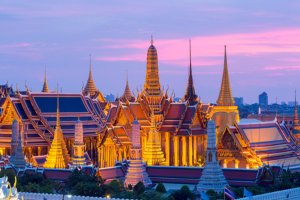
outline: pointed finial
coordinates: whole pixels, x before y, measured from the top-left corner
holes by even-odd
[[[151,41],[150,42],[152,46],[154,42],[153,39],[153,35],[151,35]]]
[[[56,128],[60,128],[60,111],[59,106],[60,108],[59,101],[59,86],[57,83],[57,108],[56,119],[57,117],[56,122]]]
[[[190,72],[191,70],[191,64],[192,66],[191,62],[192,64],[191,59],[191,39],[189,39],[189,51],[190,65]]]

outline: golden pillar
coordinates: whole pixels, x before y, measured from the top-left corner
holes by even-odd
[[[179,166],[179,136],[175,136],[173,137],[174,151],[174,166]]]
[[[197,136],[193,136],[193,148],[194,152],[193,155],[194,163],[197,163]]]
[[[228,166],[228,161],[229,160],[225,159],[223,161],[223,168],[227,168]]]
[[[189,136],[188,138],[189,142],[189,166],[193,166],[193,136]]]
[[[239,168],[239,165],[240,161],[236,159],[235,162],[235,168]]]
[[[170,134],[171,133],[167,132],[165,134],[165,149],[166,161],[166,165],[169,166],[170,164]]]
[[[37,155],[40,156],[41,155],[42,147],[38,146],[37,151]]]
[[[186,136],[182,136],[182,166],[187,166],[187,140]]]

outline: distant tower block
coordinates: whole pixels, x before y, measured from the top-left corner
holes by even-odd
[[[14,149],[12,156],[11,154],[10,162],[14,167],[18,168],[22,168],[22,169],[26,167],[26,163],[25,158],[22,147],[22,143],[21,134],[19,131],[19,125],[17,121],[15,120],[13,121],[12,130],[13,138],[16,137],[17,137],[17,143],[16,147],[14,143],[12,143],[11,148]]]
[[[130,185],[134,186],[135,185],[139,182],[143,182],[145,186],[151,185],[152,183],[146,171],[146,167],[142,161],[142,151],[140,141],[140,125],[139,123],[136,119],[132,124],[132,135],[131,139],[132,143],[132,147],[130,153],[130,157],[131,157],[129,166],[125,179],[125,184],[126,186]]]
[[[87,164],[85,163],[84,150],[83,133],[83,126],[82,122],[78,119],[78,120],[75,125],[75,129],[74,146],[74,150],[72,160],[72,164],[74,167],[78,167]]]
[[[14,118],[12,125],[12,134],[11,149],[10,155],[12,156],[14,155],[18,145],[19,129],[19,124],[17,120],[15,119]]]
[[[228,184],[225,178],[222,170],[220,166],[217,158],[216,139],[216,129],[214,121],[210,120],[208,123],[208,133],[207,146],[206,159],[206,163],[202,172],[202,175],[199,182],[197,186],[198,191],[202,191],[213,190],[217,192],[221,192],[225,189],[223,188]]]
[[[162,150],[160,141],[159,136],[160,133],[156,129],[154,112],[152,109],[151,120],[151,125],[149,133],[147,143],[146,141],[145,149],[143,153],[143,157],[149,166],[156,165],[165,165],[165,159],[164,154]]]

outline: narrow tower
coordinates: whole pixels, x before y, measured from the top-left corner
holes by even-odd
[[[160,113],[161,109],[160,107],[161,101],[163,95],[162,93],[159,79],[158,62],[157,50],[153,44],[153,39],[151,36],[151,44],[149,48],[148,47],[147,57],[146,78],[145,80],[143,92],[150,105],[151,108],[154,109],[154,113],[156,114]]]
[[[12,123],[12,134],[11,149],[10,155],[12,156],[15,155],[16,150],[18,145],[19,129],[19,124],[17,120],[15,118]]]
[[[183,98],[184,101],[188,101],[190,105],[195,105],[198,101],[198,96],[196,95],[194,86],[193,81],[192,69],[191,52],[191,40],[189,40],[189,57],[190,61],[189,66],[189,74],[187,86],[184,97]]]
[[[134,120],[132,124],[132,135],[131,139],[132,145],[130,152],[130,161],[129,165],[125,179],[125,184],[128,188],[129,185],[135,186],[138,182],[143,182],[144,185],[147,186],[151,185],[152,183],[146,171],[146,169],[145,165],[142,161],[142,151],[140,141],[141,134],[140,133],[140,125],[138,121]]]
[[[79,167],[86,164],[84,154],[84,150],[83,133],[83,126],[82,122],[78,119],[78,120],[75,125],[75,129],[74,146],[73,145],[74,150],[72,160],[72,165],[75,167]]]
[[[227,57],[226,46],[225,47],[224,64],[223,74],[222,79],[221,87],[219,95],[217,102],[217,105],[222,106],[234,106],[234,100],[232,96],[232,92],[231,90],[229,77],[227,61]]]
[[[25,156],[24,155],[22,145],[22,141],[21,134],[19,130],[19,125],[17,121],[18,120],[14,120],[13,122],[12,129],[12,133],[13,137],[17,136],[17,143],[16,147],[14,143],[12,143],[12,148],[10,148],[15,150],[11,153],[10,162],[14,167],[20,169],[18,168],[24,169],[26,166]]]
[[[293,134],[297,134],[296,135],[300,134],[300,128],[298,114],[298,109],[296,97],[296,89],[295,91],[295,97],[294,108],[294,112],[293,127]],[[300,138],[300,135],[299,136]]]
[[[49,89],[47,80],[46,71],[46,67],[45,69],[44,78],[43,89],[42,87],[42,92],[48,93],[49,91]]]
[[[143,153],[143,157],[149,166],[156,165],[165,165],[165,159],[163,151],[162,153],[161,145],[159,137],[159,133],[156,128],[154,111],[152,109],[151,118],[151,125],[150,130],[148,134],[148,139],[146,143],[144,152]]]
[[[56,119],[57,117],[56,123],[56,127],[54,133],[54,137],[47,156],[46,161],[44,164],[45,169],[46,168],[67,168],[70,158],[64,139],[62,130],[60,125],[60,121],[59,102],[59,95],[57,98],[57,110]]]
[[[239,122],[239,114],[238,107],[234,105],[234,98],[233,100],[230,84],[230,80],[228,71],[227,56],[226,47],[225,45],[224,62],[223,73],[221,86],[219,96],[217,101],[217,105],[214,106],[212,111],[210,117],[215,121],[217,129],[217,139],[218,145],[220,141],[221,142],[222,133],[227,125],[233,125],[235,121],[236,122]]]
[[[126,83],[125,89],[123,94],[120,98],[121,101],[124,102],[128,101],[130,102],[134,102],[135,100],[135,98],[132,93],[129,86],[128,80],[128,76],[127,74]]]
[[[104,102],[105,102],[105,99],[103,95],[97,88],[94,82],[92,72],[91,56],[90,54],[90,59],[89,74],[87,82],[84,88],[83,93],[84,95],[88,95],[88,94],[93,98],[98,98],[99,101]]]
[[[206,192],[208,190],[213,190],[216,192],[221,192],[225,189],[223,188],[228,184],[225,178],[222,170],[219,164],[217,156],[216,139],[216,129],[215,124],[213,120],[209,120],[208,122],[207,129],[207,135],[208,139],[207,140],[206,161],[200,180],[197,186],[198,191],[202,191]]]

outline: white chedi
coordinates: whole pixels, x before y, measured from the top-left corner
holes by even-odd
[[[15,183],[13,187],[11,187],[10,182],[9,184],[7,176],[3,176],[5,177],[0,178],[0,200],[8,200],[6,199],[14,200],[18,200],[18,194],[16,186],[16,177],[15,179]]]

